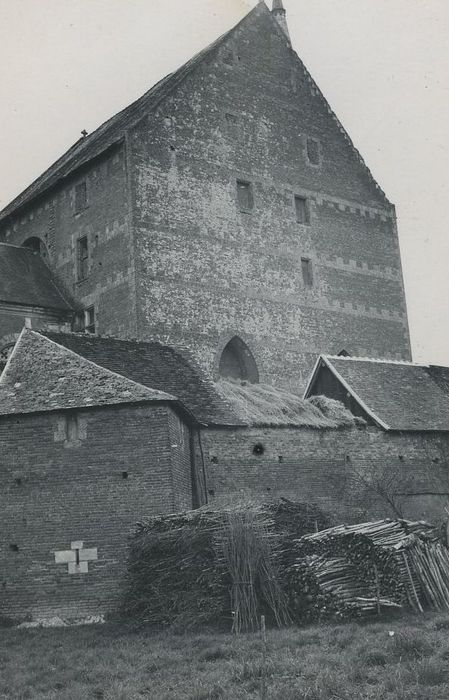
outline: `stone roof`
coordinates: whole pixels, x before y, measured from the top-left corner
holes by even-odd
[[[86,137],[80,139],[25,190],[0,212],[0,221],[6,218],[16,210],[43,193],[48,189],[80,167],[105,152],[124,138],[125,132],[148,114],[154,112],[163,100],[208,56],[214,51],[251,15],[265,12],[272,16],[264,2],[252,9],[238,24],[196,55],[181,67],[161,80],[141,97],[111,118]]]
[[[449,431],[449,368],[367,358],[338,357],[322,355],[319,359],[304,396],[309,396],[322,363],[326,365],[338,380],[375,422],[386,430],[403,431]]]
[[[24,329],[0,378],[0,415],[20,414],[76,408],[93,407],[125,403],[146,402],[176,402],[175,396],[143,386],[98,365],[57,344],[39,333],[28,329]]]
[[[41,257],[31,249],[0,243],[0,302],[29,306],[49,308],[64,311],[70,311],[71,307],[58,288],[53,278],[50,270]]]
[[[241,421],[217,391],[213,384],[195,364],[194,360],[178,349],[156,342],[146,342],[130,341],[98,336],[82,333],[60,333],[46,332],[45,336],[60,345],[95,363],[142,385],[170,393],[178,398],[201,423],[217,425],[243,425]]]

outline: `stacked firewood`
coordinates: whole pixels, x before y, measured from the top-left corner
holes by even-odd
[[[389,608],[408,607],[421,612],[425,609],[444,610],[449,609],[449,552],[439,540],[437,530],[425,522],[416,522],[383,520],[349,526],[339,526],[304,536],[294,542],[294,558],[287,571],[288,587],[291,608],[297,621],[301,621],[331,616],[342,617],[361,616]]]

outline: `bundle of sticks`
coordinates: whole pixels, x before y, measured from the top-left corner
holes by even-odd
[[[383,520],[349,526],[342,525],[304,536],[294,542],[295,550],[294,560],[287,572],[291,606],[298,621],[326,616],[348,617],[360,616],[374,612],[380,613],[385,608],[409,607],[418,611],[426,609],[449,610],[449,551],[438,539],[438,531],[426,522]]]

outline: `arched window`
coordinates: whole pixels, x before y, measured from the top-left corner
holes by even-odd
[[[257,366],[251,351],[241,338],[234,336],[227,344],[224,349],[221,356],[219,366],[219,375],[224,378],[244,380],[254,383],[259,383],[259,374]]]
[[[40,238],[36,237],[29,237],[22,245],[22,246],[30,249],[39,254],[44,260],[48,261],[48,251],[46,246]]]

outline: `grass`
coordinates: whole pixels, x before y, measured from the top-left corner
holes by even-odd
[[[266,648],[259,635],[234,636],[222,634],[177,635],[170,633],[156,633],[147,629],[135,630],[115,625],[29,630],[6,629],[0,630],[0,699],[30,700],[130,700],[146,698],[153,700],[253,700],[265,698],[269,700],[447,700],[449,696],[449,615],[428,615],[367,624],[330,625],[268,632]]]

